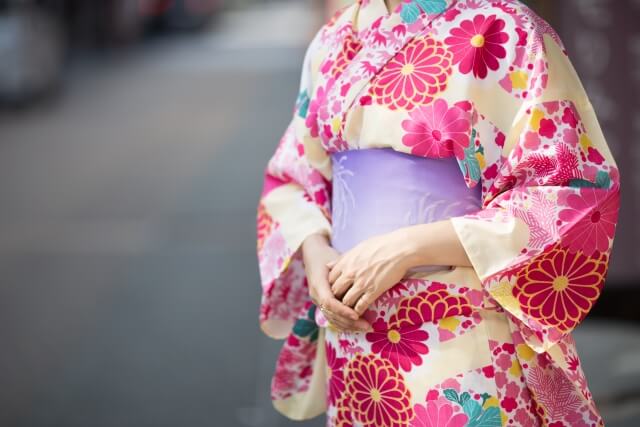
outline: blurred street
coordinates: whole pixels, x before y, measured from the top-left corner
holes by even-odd
[[[126,51],[75,60],[60,95],[28,110],[0,110],[0,343],[0,427],[77,427],[324,426],[324,416],[302,424],[288,421],[270,406],[269,383],[281,342],[266,338],[258,328],[259,279],[255,249],[255,213],[263,170],[289,120],[297,92],[304,47],[321,19],[309,0],[284,3],[268,2],[244,12],[229,11],[211,31],[169,38],[158,36]],[[575,334],[594,394],[609,427],[637,426],[640,413],[640,331],[629,326],[590,320]]]

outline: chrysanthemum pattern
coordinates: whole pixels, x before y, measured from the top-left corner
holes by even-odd
[[[353,418],[366,427],[378,427],[382,426],[395,427],[406,426],[413,417],[414,413],[411,404],[411,393],[406,385],[402,376],[389,361],[372,354],[358,354],[347,364],[346,373],[347,391],[351,398],[351,405],[353,412]]]
[[[517,281],[513,291],[514,295],[518,300],[523,311],[529,316],[544,325],[555,327],[562,331],[568,331],[574,328],[584,317],[591,308],[600,295],[607,269],[608,256],[604,253],[587,256],[581,252],[571,252],[560,244],[556,244],[533,259],[517,272]]]
[[[414,296],[403,299],[398,306],[397,312],[391,318],[390,323],[391,328],[400,328],[407,327],[411,325],[419,325],[425,322],[436,322],[445,318],[457,316],[470,316],[473,311],[473,307],[470,302],[466,297],[458,295],[452,295],[444,289],[436,289],[419,292]]]
[[[347,359],[343,357],[339,357],[335,348],[330,342],[326,341],[325,344],[327,363],[328,393],[328,401],[330,405],[335,405],[338,399],[343,393],[345,389],[344,371],[344,367],[347,361]]]
[[[489,70],[494,71],[500,67],[500,61],[508,55],[504,46],[509,39],[509,35],[505,30],[505,21],[493,15],[486,16],[482,14],[477,14],[471,19],[466,19],[461,22],[459,27],[453,28],[445,42],[454,54],[454,63],[458,65],[461,73],[466,74],[472,72],[475,77],[481,79],[486,78]]]
[[[446,88],[451,74],[452,55],[443,43],[430,36],[413,38],[384,68],[372,81],[369,93],[377,104],[386,106],[392,110],[402,109],[411,110],[417,106],[431,103],[437,95]]]
[[[380,318],[372,324],[374,331],[370,332],[365,335],[366,340],[370,342],[372,351],[391,361],[394,367],[409,371],[415,365],[420,365],[422,362],[422,356],[428,354],[429,349],[425,342],[429,339],[429,333],[421,328],[422,324],[412,325],[405,325],[401,327],[394,326],[390,327],[384,319]]]
[[[449,107],[444,99],[439,99],[432,104],[415,109],[409,113],[409,119],[402,121],[402,127],[406,132],[402,139],[403,144],[411,147],[411,153],[419,156],[441,158],[454,155],[460,159],[464,158],[464,151],[470,144],[471,124],[468,112],[454,105]]]

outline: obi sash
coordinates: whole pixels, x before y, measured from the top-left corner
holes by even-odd
[[[333,180],[332,203],[332,246],[341,253],[347,251],[363,240],[375,235],[389,232],[402,227],[441,220],[477,211],[481,208],[481,186],[470,188],[466,186],[455,157],[435,158],[420,157],[385,147],[347,150],[332,153]],[[450,266],[430,266],[417,267],[412,271],[430,271],[450,268]]]

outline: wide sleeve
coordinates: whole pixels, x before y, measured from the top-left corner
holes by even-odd
[[[620,185],[619,170],[601,131],[593,108],[560,40],[549,34],[533,34],[525,53],[533,65],[527,80],[530,92],[523,101],[505,133],[504,143],[480,210],[450,219],[459,238],[484,289],[508,314],[529,346],[538,352],[545,352],[569,334],[586,316],[601,294],[607,271],[618,217]]]
[[[330,236],[331,229],[330,212],[331,176],[328,159],[317,138],[313,138],[305,122],[309,105],[309,96],[312,92],[313,60],[316,55],[319,42],[319,32],[306,49],[300,80],[300,88],[291,119],[273,154],[265,166],[263,185],[257,208],[257,253],[262,291],[259,322],[264,333],[274,338],[286,338],[296,320],[304,316],[303,311],[307,310],[310,301],[302,259],[301,244],[309,234],[320,232]]]

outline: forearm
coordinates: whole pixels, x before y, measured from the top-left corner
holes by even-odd
[[[410,268],[426,265],[450,265],[467,267],[472,266],[464,248],[457,235],[450,220],[448,219],[425,224],[418,224],[406,227],[400,230],[405,235],[403,240],[407,243],[407,261]]]

